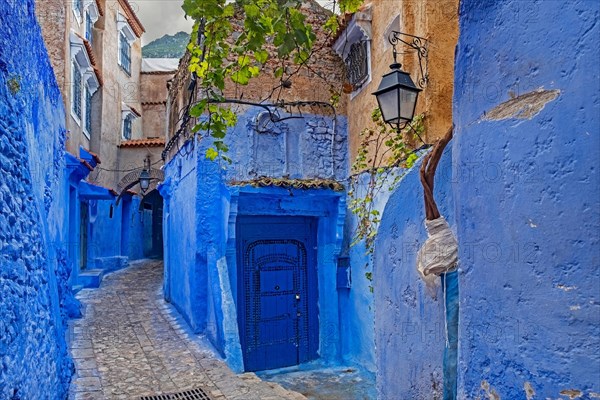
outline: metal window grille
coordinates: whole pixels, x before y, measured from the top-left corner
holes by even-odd
[[[130,140],[132,135],[132,122],[133,118],[131,115],[127,115],[124,120],[123,123],[123,138],[127,140]]]
[[[82,113],[82,77],[77,63],[73,60],[72,67],[72,88],[73,86],[72,95],[72,109],[73,113],[77,118],[81,119]]]
[[[91,135],[91,131],[92,103],[92,95],[89,89],[89,88],[86,87],[85,92],[85,129],[87,133]]]
[[[369,75],[368,64],[368,41],[360,41],[351,45],[349,53],[345,60],[345,62],[347,69],[347,75],[349,83],[353,85],[354,88],[358,88],[367,80]]]
[[[120,33],[120,64],[125,71],[129,74],[131,73],[131,48],[129,43],[124,33]]]

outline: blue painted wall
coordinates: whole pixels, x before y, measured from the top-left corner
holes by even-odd
[[[445,345],[444,298],[441,288],[441,278],[437,280],[439,286],[432,289],[427,287],[417,271],[417,253],[427,238],[424,222],[423,190],[419,178],[420,159],[402,179],[385,206],[375,245],[373,277],[374,292],[376,361],[377,372],[376,376],[378,399],[441,399],[443,390],[443,356]],[[451,193],[452,155],[448,147],[440,159],[435,180],[435,197],[441,213],[452,227],[454,224],[454,206]]]
[[[127,266],[128,262],[144,258],[144,230],[152,227],[152,220],[146,221],[143,212],[140,208],[141,198],[137,196],[133,197],[129,195],[122,198],[118,206],[114,195],[110,199],[88,200],[87,205],[89,210],[90,222],[88,229],[89,240],[87,268],[92,269],[96,268],[110,272]]]
[[[196,266],[196,222],[197,216],[196,211],[198,178],[196,168],[196,155],[192,144],[188,144],[184,150],[192,153],[185,157],[181,156],[172,160],[165,169],[165,180],[159,190],[164,199],[163,224],[164,248],[164,298],[175,306],[190,325],[194,332],[199,332],[205,328],[206,310],[205,297],[199,294],[206,292],[206,282],[199,280],[201,272]]]
[[[345,210],[345,194],[327,189],[319,190],[290,190],[279,188],[254,188],[249,185],[230,186],[231,181],[245,181],[261,176],[301,178],[333,178],[344,180],[347,175],[348,163],[346,149],[346,119],[309,115],[302,119],[292,119],[274,126],[269,125],[264,133],[257,133],[255,128],[261,121],[261,108],[250,108],[239,114],[237,126],[228,133],[229,156],[234,162],[225,169],[204,157],[209,140],[190,141],[165,167],[165,181],[159,189],[165,200],[164,225],[165,257],[165,296],[183,315],[195,332],[205,332],[233,369],[239,371],[243,370],[235,304],[237,299],[236,239],[235,235],[237,215],[303,215],[319,217],[318,228],[320,348],[319,353],[325,362],[339,362],[341,355],[338,293],[336,289],[336,261],[341,249]]]
[[[373,288],[374,282],[368,279],[366,273],[373,273],[373,254],[367,254],[367,249],[364,241],[349,245],[353,242],[358,220],[352,212],[347,210],[344,238],[344,251],[349,257],[351,281],[351,290],[340,290],[340,322],[342,354],[346,363],[358,365],[372,372],[376,372],[375,349],[375,307],[374,302],[375,298]],[[390,177],[389,182],[383,184],[383,189],[377,193],[373,201],[373,209],[382,213],[391,194],[389,186],[394,177]],[[358,182],[353,189],[355,197],[364,197],[367,193],[369,174],[363,174],[358,177]],[[402,175],[405,170],[399,169],[394,174]]]
[[[143,232],[142,217],[139,209],[141,200],[137,197],[125,197],[123,200],[123,208],[121,212],[121,255],[127,256],[130,261],[144,258],[143,245]]]
[[[88,268],[96,268],[96,258],[107,258],[121,255],[121,231],[120,226],[122,219],[122,203],[118,208],[115,204],[114,195],[112,199],[104,200],[89,200],[87,203],[89,214],[90,225],[88,229],[89,235],[88,258]],[[111,215],[111,207],[112,209],[112,218]]]
[[[63,180],[65,127],[63,104],[34,14],[34,4],[32,0],[15,2],[0,2],[0,11],[0,137],[0,398],[40,399],[65,397],[73,367],[72,362],[67,353],[65,338],[66,314],[65,304],[73,298],[67,285],[70,273],[67,261],[66,208],[68,191]]]
[[[600,2],[592,1],[538,1],[532,2],[510,1],[494,2],[462,1],[460,8],[460,37],[456,56],[454,114],[456,132],[453,147],[455,176],[453,189],[457,207],[456,213],[461,267],[460,302],[459,398],[474,398],[494,392],[502,399],[526,398],[526,384],[535,398],[586,398],[598,397],[591,392],[600,393],[600,269],[599,246],[600,218],[598,162],[600,158],[599,33]],[[505,107],[510,98],[527,94],[531,97],[523,99],[520,116]],[[554,99],[530,92],[540,88],[560,91]]]
[[[348,254],[350,261],[351,289],[339,289],[340,331],[340,342],[343,358],[346,363],[358,365],[372,372],[375,372],[374,309],[374,297],[371,291],[372,281],[368,280],[365,274],[372,271],[372,264],[371,257],[367,255],[364,242],[348,248]],[[345,233],[345,238],[352,238],[356,226],[356,218],[348,209]]]
[[[84,270],[108,273],[128,266],[128,262],[144,258],[144,229],[149,225],[152,229],[152,221],[145,221],[143,212],[140,208],[141,198],[136,196],[124,195],[117,206],[115,197],[107,188],[92,185],[80,180],[81,174],[71,173],[71,181],[75,180],[71,187],[73,199],[69,202],[70,234],[70,244],[72,248],[69,257],[70,263],[75,266],[71,279],[73,285],[82,284],[86,286],[96,287],[97,279],[93,280],[91,284],[86,277],[78,278]],[[88,216],[87,235],[86,262],[82,269],[80,235],[82,227],[80,218],[82,208],[87,209]],[[77,169],[82,169],[78,160],[68,154],[68,159],[78,164]]]

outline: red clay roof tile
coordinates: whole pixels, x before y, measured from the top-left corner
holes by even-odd
[[[141,37],[145,30],[141,22],[130,5],[128,0],[118,0],[127,15],[128,22],[138,37]]]
[[[165,140],[162,138],[151,138],[147,139],[137,139],[124,141],[118,146],[122,148],[124,147],[126,148],[145,147],[163,147],[165,144]]]

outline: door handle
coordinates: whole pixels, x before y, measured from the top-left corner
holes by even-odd
[[[296,294],[295,297],[296,300],[299,301],[300,301],[300,294]]]

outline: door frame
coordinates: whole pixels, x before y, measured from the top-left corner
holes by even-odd
[[[89,208],[89,204],[87,201],[83,201],[79,200],[79,227],[80,225],[79,234],[79,267],[78,265],[80,271],[87,269],[88,265],[88,249],[90,233],[90,220],[89,216],[90,212]]]
[[[246,332],[246,314],[245,310],[246,302],[244,283],[243,240],[242,227],[253,224],[264,226],[290,222],[301,223],[307,227],[309,239],[304,243],[306,248],[307,268],[306,272],[307,286],[308,330],[307,334],[308,348],[307,353],[304,357],[298,356],[298,365],[318,358],[319,341],[318,260],[317,252],[318,238],[318,219],[310,216],[266,215],[239,215],[236,224],[237,281],[237,302],[236,307],[237,311],[240,343],[242,352],[242,360],[244,364],[244,370],[247,371],[245,364]],[[271,229],[269,233],[269,239],[297,239],[297,237],[291,237],[287,231],[283,232]]]

